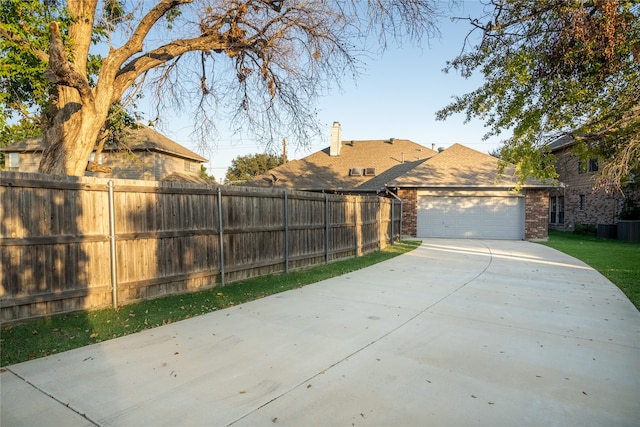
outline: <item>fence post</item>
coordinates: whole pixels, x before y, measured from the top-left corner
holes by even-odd
[[[283,190],[284,192],[284,247],[285,253],[284,251],[285,261],[285,273],[289,273],[289,249],[288,245],[289,241],[289,233],[288,202],[288,195],[287,190]]]
[[[325,194],[325,263],[328,264],[329,262],[329,229],[330,217],[329,198],[328,194]]]
[[[378,248],[381,249],[383,248],[382,239],[383,241],[382,226],[382,202],[380,197],[378,197],[377,204],[378,229]]]
[[[394,216],[395,210],[396,200],[399,202],[400,210],[399,222],[398,239],[399,242],[402,238],[402,223],[403,203],[402,199],[392,192],[386,193],[394,198],[391,201],[391,244],[394,244],[395,239],[394,228],[395,218],[395,214]]]
[[[221,286],[225,286],[225,279],[224,256],[224,247],[223,230],[222,207],[222,192],[220,187],[217,187],[218,205],[218,215],[219,237],[220,269],[221,282]]]
[[[358,204],[358,200],[356,195],[354,198],[354,219],[355,225],[354,229],[355,239],[355,257],[359,257],[359,239],[360,225],[359,221]]]
[[[118,292],[117,269],[116,233],[115,228],[115,217],[114,194],[114,185],[112,179],[107,183],[108,189],[109,224],[109,229],[110,237],[109,235],[110,247],[110,267],[112,291],[112,304],[114,308],[118,308]]]
[[[390,242],[393,246],[394,242],[394,226],[395,220],[394,216],[395,210],[395,200],[391,200],[391,205],[390,210],[391,214],[391,218],[390,225],[391,223],[390,238]]]
[[[399,224],[398,239],[399,243],[402,239],[402,233],[403,217],[402,213],[403,209],[403,201],[401,200],[399,201],[400,209]]]

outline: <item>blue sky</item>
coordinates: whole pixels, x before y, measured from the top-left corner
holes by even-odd
[[[334,121],[341,122],[343,140],[352,140],[398,138],[409,139],[425,146],[448,147],[456,142],[485,153],[498,147],[500,140],[510,136],[506,134],[483,141],[486,129],[480,121],[474,121],[464,125],[464,114],[455,115],[443,122],[435,120],[435,112],[449,103],[454,95],[462,95],[479,87],[482,82],[479,75],[467,80],[455,73],[446,74],[442,71],[447,60],[453,59],[460,51],[470,27],[468,22],[443,18],[440,23],[441,37],[422,41],[421,47],[406,43],[399,47],[392,46],[384,53],[367,61],[365,70],[356,82],[346,80],[342,82],[342,90],[336,89],[320,100],[318,114],[320,124],[326,130],[326,134],[318,137],[306,147],[297,147],[291,142],[288,147],[288,159],[301,158],[328,146],[329,130]],[[219,139],[206,153],[199,152],[210,160],[206,166],[209,173],[219,180],[225,175],[232,159],[240,155],[264,152],[265,148],[246,139],[232,136],[227,123],[218,123]],[[194,126],[186,118],[165,124],[159,131],[189,148],[198,151],[190,136]],[[477,1],[465,1],[449,14],[453,16],[482,16],[482,5]]]

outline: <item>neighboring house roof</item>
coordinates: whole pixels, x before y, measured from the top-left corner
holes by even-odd
[[[140,150],[145,150],[156,151],[200,162],[207,162],[208,160],[165,136],[146,126],[139,125],[138,129],[134,129],[127,132],[127,144],[133,151]]]
[[[571,145],[575,142],[573,137],[570,135],[564,135],[560,137],[559,137],[548,144],[549,149],[553,152],[557,150]]]
[[[24,140],[5,146],[0,146],[0,152],[16,152],[20,153],[33,152],[38,152],[43,151],[42,137],[38,137],[34,138],[31,138]]]
[[[183,158],[200,162],[205,162],[208,160],[161,134],[146,126],[140,125],[135,129],[126,130],[127,146],[131,151],[155,151]],[[37,137],[24,140],[4,147],[0,147],[0,151],[5,152],[38,152],[44,149],[42,137]],[[105,146],[103,151],[110,151],[117,150],[120,148]]]
[[[259,175],[243,185],[266,187],[272,186],[305,190],[346,190],[372,191],[384,187],[384,175],[388,178],[398,176],[428,158],[434,156],[437,152],[414,142],[402,139],[374,140],[342,141],[339,156],[331,156],[329,147],[298,160],[291,161],[275,168],[264,174]],[[351,168],[360,168],[363,173],[359,175],[350,175]],[[364,171],[368,168],[375,168],[375,175],[365,175]]]
[[[512,165],[507,166],[502,174],[498,176],[499,159],[458,144],[455,144],[422,163],[406,173],[388,182],[388,187],[457,188],[471,187],[476,188],[514,188],[517,184],[517,178],[515,174],[515,169]],[[547,187],[551,186],[536,180],[528,180],[523,187]]]
[[[174,172],[161,179],[161,181],[168,182],[186,182],[198,184],[212,184],[212,181],[207,180],[197,175],[178,172]]]

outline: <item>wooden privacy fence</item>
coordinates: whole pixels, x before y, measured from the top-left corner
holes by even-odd
[[[349,196],[244,187],[218,187],[192,184],[89,178],[58,177],[35,174],[1,172],[0,177],[0,323],[129,302],[215,286],[259,275],[286,272],[347,257],[353,257],[384,247],[400,236],[402,204],[394,200],[372,196]]]

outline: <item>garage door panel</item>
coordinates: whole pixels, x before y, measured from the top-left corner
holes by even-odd
[[[524,199],[520,197],[492,197],[458,196],[453,197],[439,196],[418,196],[418,205],[417,233],[419,237],[470,238],[515,239],[522,239],[524,234]]]

